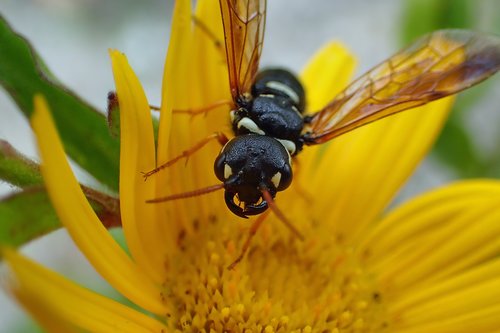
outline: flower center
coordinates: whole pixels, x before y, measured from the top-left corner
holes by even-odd
[[[350,248],[342,244],[340,237],[336,237],[319,227],[312,227],[303,242],[296,239],[276,221],[266,221],[256,235],[245,258],[232,271],[225,268],[237,257],[248,231],[242,228],[246,221],[239,223],[214,220],[190,234],[179,238],[178,253],[172,258],[165,287],[166,302],[174,305],[175,312],[167,321],[171,329],[185,332],[382,332],[387,325],[383,297],[371,277],[363,270],[359,256]]]

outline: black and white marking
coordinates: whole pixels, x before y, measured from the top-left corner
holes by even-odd
[[[261,213],[267,209],[267,203],[262,197],[262,188],[268,190],[272,196],[288,187],[292,180],[291,158],[302,149],[303,143],[301,136],[304,125],[303,111],[305,103],[304,90],[297,78],[288,71],[280,69],[260,71],[252,88],[252,96],[238,105],[238,109],[231,111],[230,116],[233,130],[236,136],[224,146],[214,164],[215,174],[224,184],[226,204],[230,210],[238,216],[244,217]]]

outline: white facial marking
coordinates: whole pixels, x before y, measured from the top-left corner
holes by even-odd
[[[280,172],[277,172],[271,179],[272,183],[274,184],[276,188],[278,188],[280,183],[281,177],[282,176]]]
[[[265,132],[260,129],[255,123],[254,121],[247,117],[244,117],[239,121],[237,125],[238,129],[239,129],[242,127],[246,128],[249,132],[262,135],[265,135]]]
[[[232,169],[227,163],[224,166],[224,178],[227,179],[233,174]]]
[[[230,119],[231,123],[233,123],[235,118],[235,110],[231,110],[233,111],[230,111]]]
[[[294,154],[296,150],[296,146],[295,143],[289,140],[277,139],[285,148],[290,155],[292,155]]]
[[[289,97],[297,104],[299,103],[299,97],[293,89],[286,85],[280,82],[274,81],[270,81],[266,83],[266,87],[280,91],[284,93]]]

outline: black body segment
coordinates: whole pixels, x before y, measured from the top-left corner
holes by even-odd
[[[260,95],[268,94],[276,96],[281,96],[289,99],[302,114],[305,108],[305,92],[303,86],[294,74],[287,70],[279,68],[271,68],[260,71],[257,75],[254,84],[252,87],[252,96],[256,97]]]

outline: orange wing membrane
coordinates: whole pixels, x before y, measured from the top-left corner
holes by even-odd
[[[325,142],[354,129],[382,118],[459,92],[486,79],[500,69],[500,37],[485,35],[463,30],[440,30],[423,37],[357,79],[324,108],[311,116],[304,135],[305,143],[311,145]]]
[[[265,26],[265,22],[266,0],[220,0],[221,11],[225,37],[226,51],[229,75],[229,81],[233,100],[235,101],[250,92],[259,66],[259,61],[262,50]]]

